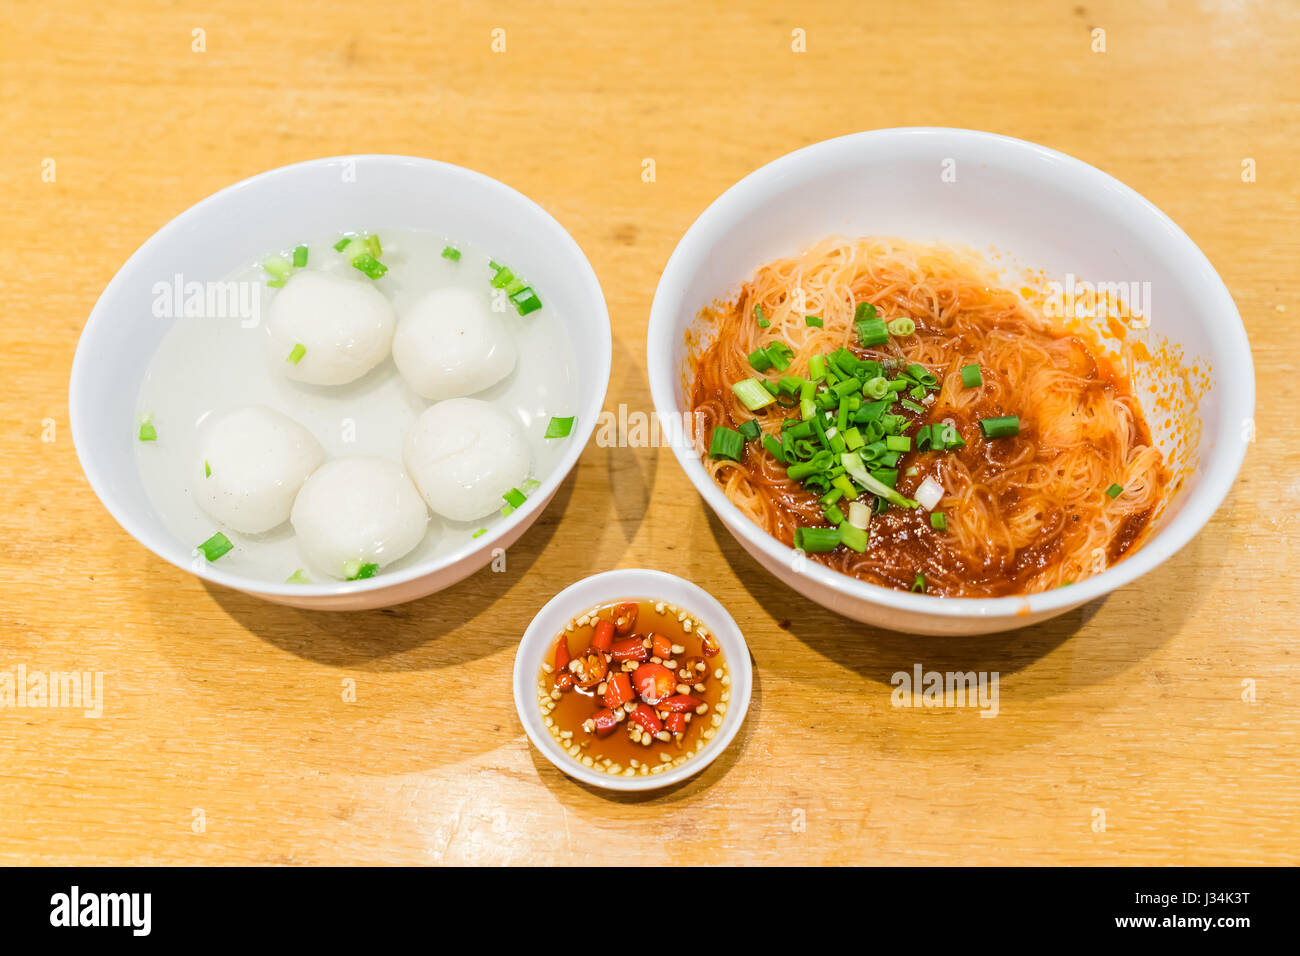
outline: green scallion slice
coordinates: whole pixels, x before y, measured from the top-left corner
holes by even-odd
[[[757,372],[765,372],[772,367],[772,360],[765,349],[761,348],[756,350],[748,356],[749,365]]]
[[[442,251],[441,256],[445,259],[455,262],[459,262],[462,256],[461,251],[447,244]]]
[[[911,450],[911,437],[903,436],[887,435],[885,439],[886,448],[891,451],[896,451],[905,452]]]
[[[794,540],[795,547],[806,552],[832,552],[841,542],[840,528],[801,527],[795,529]]]
[[[793,358],[793,349],[784,342],[776,341],[767,346],[765,350],[774,367],[780,372],[786,371],[789,367]]]
[[[523,492],[516,488],[512,488],[502,496],[512,510],[521,507],[526,501],[526,497]]]
[[[287,578],[285,583],[302,584],[308,584],[312,583],[304,569],[300,568],[296,570]]]
[[[915,333],[916,329],[915,322],[909,317],[897,317],[889,322],[887,327],[890,334],[894,336],[903,337],[909,336]]]
[[[824,327],[824,323],[822,317],[813,315],[805,315],[805,324],[809,327],[816,327],[820,328]]]
[[[773,403],[775,398],[758,379],[750,378],[733,384],[732,389],[736,396],[749,411],[756,411]]]
[[[138,437],[140,441],[157,441],[157,432],[152,420],[152,414],[146,414],[141,417],[139,426]]]
[[[745,441],[743,436],[738,432],[725,426],[718,426],[713,429],[709,451],[710,457],[716,460],[721,459],[740,460],[743,454]]]
[[[783,464],[787,463],[787,459],[781,442],[771,435],[764,435],[762,439],[762,443],[764,447],[772,457]]]
[[[308,246],[304,244],[300,244],[294,248],[293,255],[292,264],[294,268],[302,268],[307,265],[309,252]]]
[[[524,286],[509,296],[519,315],[526,315],[543,308],[540,299],[530,286]]]
[[[205,459],[204,464],[205,478],[210,478],[212,473],[209,461]]]
[[[854,319],[856,323],[877,318],[877,311],[874,305],[868,302],[861,302],[856,305]]]
[[[376,563],[370,562],[363,563],[358,559],[352,559],[345,563],[344,570],[346,580],[351,581],[372,578],[377,574],[379,567]]]
[[[558,417],[552,416],[548,424],[544,437],[546,439],[551,439],[568,437],[571,432],[572,427],[575,420],[575,416],[565,417]]]
[[[873,318],[854,323],[860,346],[865,347],[872,347],[885,344],[890,340],[889,332],[884,321],[877,318]]]
[[[262,266],[267,273],[271,275],[273,279],[283,283],[292,274],[293,268],[292,264],[287,260],[280,256],[271,256],[263,261]]]
[[[980,387],[982,384],[982,375],[980,366],[977,364],[970,364],[962,367],[960,371],[961,378],[964,386],[968,388]]]
[[[487,528],[481,528],[472,533],[472,538],[477,538],[481,536],[487,532]]]
[[[918,573],[915,578],[911,590],[914,592],[925,594],[926,590],[926,581],[923,573]]]
[[[197,550],[210,562],[213,562],[233,549],[233,545],[224,533],[218,532],[197,546]]]
[[[753,310],[757,323],[760,328],[766,328],[770,327],[770,322],[767,318],[763,309],[761,303],[756,303]]]
[[[984,419],[980,419],[980,424],[986,438],[993,439],[1019,435],[1020,423],[1018,416],[1011,415]]]
[[[305,346],[301,343],[296,343],[287,357],[285,361],[293,365],[297,365],[305,354]]]
[[[754,441],[758,439],[762,433],[761,426],[757,420],[752,419],[740,424],[739,431],[746,441]]]
[[[364,252],[352,259],[352,265],[368,277],[376,280],[384,275],[387,271],[387,267],[382,263],[370,252]]]
[[[931,527],[936,530],[943,531],[947,529],[946,513],[939,511],[931,512],[930,519]]]
[[[1106,491],[1107,496],[1113,499],[1122,493],[1123,487],[1117,483],[1113,483]]]
[[[860,553],[865,552],[868,542],[868,530],[857,527],[848,521],[843,521],[838,528],[841,543],[850,548]]]

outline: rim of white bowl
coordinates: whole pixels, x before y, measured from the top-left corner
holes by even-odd
[[[799,572],[836,592],[855,599],[903,611],[950,618],[1006,618],[1010,625],[1027,614],[1068,610],[1126,585],[1158,566],[1185,546],[1216,512],[1235,480],[1246,454],[1241,421],[1253,415],[1255,402],[1254,366],[1244,326],[1228,289],[1203,252],[1170,217],[1132,188],[1090,164],[1048,147],[1004,135],[968,129],[939,127],[900,127],[863,131],[819,142],[782,156],[745,176],[710,204],[685,233],[666,264],[655,293],[647,329],[647,368],[653,403],[658,415],[678,414],[680,369],[663,370],[650,353],[657,341],[659,350],[673,348],[677,312],[692,304],[680,303],[682,281],[694,263],[707,259],[710,248],[733,225],[736,217],[776,188],[812,178],[822,170],[838,166],[868,143],[875,149],[892,141],[930,139],[980,144],[1054,166],[1111,200],[1109,205],[1128,208],[1165,232],[1169,255],[1179,260],[1179,269],[1198,280],[1208,299],[1207,307],[1224,317],[1220,333],[1226,338],[1226,352],[1237,354],[1250,373],[1224,395],[1225,412],[1215,435],[1201,435],[1202,447],[1214,450],[1198,484],[1175,517],[1137,551],[1100,574],[1064,588],[1039,593],[992,598],[945,598],[899,591],[849,577],[811,561]],[[773,559],[791,567],[795,551],[761,530],[737,509],[709,476],[691,448],[673,442],[672,450],[692,483],[731,531]]]
[[[564,226],[539,204],[511,186],[475,170],[434,159],[396,154],[351,154],[312,159],[270,169],[226,186],[185,209],[149,237],[119,268],[96,301],[79,338],[70,373],[69,414],[73,442],[81,467],[100,502],[127,533],[163,560],[202,579],[238,590],[303,598],[333,596],[383,589],[427,576],[479,552],[490,552],[492,545],[514,529],[519,522],[498,522],[485,534],[444,555],[368,579],[304,585],[268,581],[225,571],[213,564],[193,565],[192,552],[180,553],[183,545],[168,534],[155,534],[132,516],[101,476],[97,464],[82,452],[80,417],[82,366],[88,359],[83,348],[90,325],[103,320],[104,303],[132,265],[165,244],[195,216],[233,194],[270,180],[282,179],[325,166],[348,164],[391,164],[421,167],[477,181],[499,194],[503,202],[530,207],[557,230],[555,240],[568,247],[582,267],[581,282],[599,308],[605,340],[601,366],[584,370],[584,378],[602,383],[576,413],[578,429],[559,463],[515,514],[531,523],[569,474],[590,440],[607,393],[612,361],[612,338],[607,305],[593,267],[580,246]]]
[[[752,695],[753,672],[749,651],[743,633],[729,612],[712,594],[690,581],[666,572],[641,567],[601,572],[576,581],[550,599],[533,618],[518,645],[513,672],[513,689],[518,717],[532,745],[563,773],[589,785],[617,791],[642,791],[665,788],[691,778],[708,767],[729,747],[747,717]],[[545,652],[573,616],[601,603],[623,599],[662,600],[690,611],[709,626],[710,632],[719,639],[728,665],[732,696],[723,722],[704,750],[671,771],[634,777],[612,775],[587,768],[561,749],[544,726],[537,702],[537,680]]]

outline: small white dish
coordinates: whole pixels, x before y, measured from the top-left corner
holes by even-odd
[[[72,367],[69,404],[74,445],[92,489],[126,532],[161,558],[204,579],[278,603],[323,610],[373,609],[416,599],[452,585],[487,564],[497,550],[510,547],[545,509],[585,448],[603,405],[611,367],[612,337],[605,301],[595,273],[576,241],[542,207],[509,186],[474,171],[430,159],[384,155],[355,155],[313,160],[268,171],[221,190],[180,214],[146,241],[120,269],[99,298],[82,333]],[[302,236],[332,235],[361,225],[379,232],[396,228],[430,230],[487,249],[537,281],[541,295],[567,318],[580,388],[575,424],[563,457],[512,517],[450,553],[364,580],[305,584],[268,582],[193,559],[193,543],[177,540],[146,495],[135,459],[135,403],[150,359],[169,326],[152,315],[155,283],[176,276],[218,279],[273,249],[290,246]]]
[[[694,776],[712,763],[734,739],[748,712],[752,687],[752,667],[746,642],[734,619],[718,601],[699,586],[668,573],[645,569],[623,569],[599,573],[574,583],[552,598],[536,615],[523,635],[516,655],[513,682],[515,701],[520,721],[533,745],[557,768],[575,780],[597,787],[620,791],[648,791],[671,786]],[[544,660],[571,619],[594,606],[615,601],[636,599],[667,602],[695,615],[719,641],[730,678],[731,697],[726,714],[717,732],[699,753],[672,770],[646,776],[617,776],[585,767],[561,748],[547,729],[538,704],[537,681]]]

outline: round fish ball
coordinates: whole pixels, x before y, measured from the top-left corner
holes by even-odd
[[[294,273],[274,297],[269,310],[269,348],[272,358],[290,379],[313,385],[342,385],[358,379],[384,360],[391,348],[397,315],[390,301],[368,280],[351,279],[319,271],[300,271]],[[287,360],[298,344],[305,349],[296,363]]]
[[[239,532],[254,534],[267,531],[288,520],[295,497],[306,480],[325,460],[325,453],[316,438],[304,427],[280,412],[265,406],[246,406],[226,413],[204,424],[199,437],[199,473],[195,478],[194,495],[199,505],[213,518]]]
[[[420,543],[426,532],[428,514],[421,497],[400,465],[380,458],[354,457],[333,460],[320,467],[306,480],[293,504],[291,519],[302,555],[313,565],[335,577],[347,578],[351,568],[370,563],[383,567],[405,556]]]
[[[408,432],[404,445],[404,464],[431,510],[453,521],[471,521],[503,508],[503,494],[521,485],[528,476],[531,455],[520,423],[485,401],[460,397],[435,404],[426,410]]]
[[[393,357],[399,372],[408,385],[421,396],[437,401],[466,396],[483,390],[499,382],[513,371],[517,358],[517,348],[504,319],[490,308],[486,295],[468,289],[442,288],[424,295],[402,316],[393,339]]]

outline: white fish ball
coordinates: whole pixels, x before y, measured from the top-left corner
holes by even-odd
[[[319,271],[295,272],[273,298],[269,312],[269,350],[273,361],[293,380],[314,385],[342,385],[358,379],[379,364],[390,352],[397,315],[389,299],[368,280],[351,279]],[[295,363],[287,360],[298,344],[304,347],[301,356]]]
[[[518,421],[486,402],[468,398],[455,398],[428,407],[408,432],[404,446],[404,464],[431,510],[454,521],[469,521],[488,515],[504,506],[502,495],[526,481],[531,463],[527,440]]]
[[[205,423],[200,432],[198,473],[194,480],[194,498],[211,517],[236,531],[252,534],[268,531],[287,520],[296,495],[309,476],[325,461],[325,453],[316,438],[302,425],[280,412],[265,406],[247,406],[225,413]]]
[[[393,339],[393,357],[399,372],[413,390],[427,399],[442,400],[465,396],[481,391],[499,382],[512,372],[517,360],[517,348],[504,318],[491,310],[486,294],[459,288],[442,288],[424,295],[402,316]]]
[[[427,530],[428,514],[421,497],[400,465],[380,458],[354,457],[333,460],[323,465],[308,478],[293,505],[291,519],[301,554],[314,566],[335,577],[348,578],[350,568],[370,563],[383,567],[409,554],[422,540]]]

